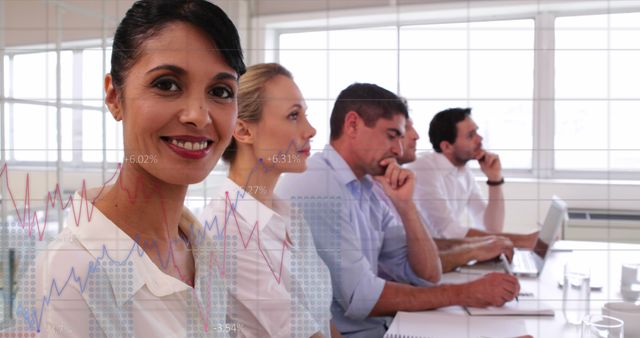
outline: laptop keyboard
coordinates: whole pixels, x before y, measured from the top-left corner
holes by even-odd
[[[524,252],[520,251],[516,251],[514,254],[512,264],[514,271],[518,272],[522,271],[529,272],[537,272],[537,267],[531,252],[526,251]]]

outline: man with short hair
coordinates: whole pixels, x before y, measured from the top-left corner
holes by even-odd
[[[430,124],[429,136],[434,152],[421,155],[416,161],[406,167],[416,174],[417,181],[414,196],[414,200],[429,228],[431,235],[436,238],[459,238],[499,234],[510,239],[516,247],[533,247],[537,236],[537,232],[525,235],[503,233],[505,208],[502,187],[504,181],[499,155],[486,151],[482,146],[482,137],[477,133],[478,127],[471,117],[471,108],[452,108],[440,112],[434,116]],[[466,164],[472,160],[478,161],[481,170],[487,178],[489,197],[486,201],[480,191],[473,174]],[[464,218],[468,214],[473,222],[472,226],[467,225]]]
[[[501,236],[479,236],[460,239],[449,239],[433,238],[437,246],[442,266],[443,272],[449,272],[472,261],[476,261],[480,262],[493,259],[504,253],[510,261],[513,254],[513,244],[508,238]],[[403,151],[400,155],[396,156],[397,162],[401,165],[409,164],[416,160],[417,140],[421,137],[415,128],[414,129],[412,118],[406,120],[405,134],[402,140]],[[385,194],[381,186],[376,184],[373,190],[377,197],[381,200],[385,202],[396,218],[396,222],[400,222],[399,216],[393,204]]]
[[[301,212],[292,216],[294,221],[301,220],[310,226],[318,252],[330,269],[333,286],[332,315],[337,327],[345,337],[382,337],[389,323],[389,317],[400,311],[417,311],[453,305],[484,306],[499,306],[514,298],[520,289],[516,277],[500,273],[491,273],[466,284],[433,286],[441,278],[441,267],[436,246],[419,217],[416,206],[412,200],[415,177],[411,171],[401,168],[394,158],[402,153],[401,139],[405,132],[405,125],[408,115],[406,105],[394,93],[373,84],[356,83],[343,90],[338,97],[331,114],[331,141],[322,152],[313,155],[308,161],[308,168],[305,173],[285,175],[276,188],[277,195],[291,200],[293,208]],[[402,223],[396,222],[388,207],[372,193],[374,180],[382,185],[384,191],[396,208]]]

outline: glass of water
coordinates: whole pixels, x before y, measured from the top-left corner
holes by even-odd
[[[586,315],[582,321],[581,338],[624,338],[624,322],[621,320],[613,317],[601,315]]]
[[[588,266],[577,262],[573,263],[566,263],[564,270],[563,291],[563,300],[562,307],[564,316],[567,322],[574,325],[580,325],[584,317],[589,314],[590,290],[590,270]]]

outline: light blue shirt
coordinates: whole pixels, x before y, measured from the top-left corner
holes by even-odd
[[[359,181],[346,162],[331,146],[327,145],[323,151],[314,155],[307,161],[308,168],[305,173],[284,175],[276,186],[276,194],[282,198],[290,199],[293,206],[301,209],[314,237],[314,241],[319,254],[330,269],[333,287],[333,299],[331,308],[334,322],[345,337],[382,337],[388,324],[389,317],[367,317],[379,299],[386,280],[378,276],[381,270],[395,281],[417,285],[429,285],[426,281],[418,277],[411,268],[408,260],[406,239],[403,226],[396,221],[385,203],[381,202],[372,192],[373,182],[371,177],[366,176]]]

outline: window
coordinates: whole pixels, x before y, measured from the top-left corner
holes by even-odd
[[[533,51],[534,25],[533,20],[500,21],[411,26],[403,26],[400,30],[400,94],[408,98],[413,118],[422,137],[419,141],[419,148],[425,150],[433,148],[428,139],[428,123],[436,112],[452,107],[473,107],[472,116],[479,126],[485,148],[500,152],[504,168],[517,169],[530,169],[532,164],[532,145]]]
[[[60,111],[62,142],[58,146],[57,137],[57,76],[56,72],[58,52],[50,51],[40,51],[8,50],[4,60],[5,112],[5,130],[6,160],[28,163],[54,162],[58,160],[58,148],[61,148],[61,161],[73,163],[96,163],[103,161],[103,149],[107,149],[107,161],[112,162],[122,161],[122,126],[109,122],[111,116],[107,116],[107,123],[104,127],[107,131],[107,145],[103,144],[103,101],[102,97],[104,69],[108,69],[110,50],[103,54],[103,50],[99,48],[74,48],[60,51]]]
[[[30,53],[14,55],[13,60],[10,64],[12,76],[11,82],[4,85],[11,98],[34,100],[41,101],[55,101],[56,97],[56,71],[57,57],[55,52],[39,52],[35,53]]]
[[[563,17],[556,19],[556,66],[555,139],[555,168],[562,170],[637,171],[640,167],[640,141],[635,134],[636,126],[640,124],[640,62],[640,13]]]
[[[279,61],[291,71],[307,102],[310,123],[319,131],[312,142],[312,149],[321,150],[323,146],[329,142],[329,119],[334,100],[340,92],[356,79],[360,82],[371,82],[392,90],[397,87],[397,74],[398,64],[397,51],[397,31],[395,27],[378,27],[372,28],[284,34],[280,35],[280,43]]]
[[[418,142],[419,150],[431,150],[428,138],[428,124],[434,114],[441,110],[452,107],[472,107],[474,118],[482,129],[485,147],[500,152],[505,168],[530,169],[532,164],[533,39],[534,24],[532,19],[489,22],[394,26],[279,34],[279,62],[291,70],[308,103],[311,123],[319,130],[313,144],[316,150],[329,141],[329,115],[335,99],[339,92],[354,81],[375,83],[406,97],[417,129],[422,137]]]
[[[519,9],[515,7],[495,9],[495,15],[474,17],[473,11],[442,11],[442,15],[428,11],[420,15],[399,10],[394,14],[373,11],[357,18],[332,12],[328,21],[315,20],[294,31],[294,20],[274,29],[279,45],[276,60],[291,69],[306,98],[320,102],[310,111],[318,117],[311,120],[321,137],[316,137],[314,148],[318,148],[328,141],[330,112],[336,93],[352,81],[371,81],[398,93],[408,99],[410,111],[421,138],[418,142],[419,150],[431,150],[428,134],[428,123],[436,112],[451,107],[471,107],[486,148],[498,152],[509,175],[527,175],[542,178],[640,178],[640,139],[634,136],[634,128],[640,121],[640,32],[640,12],[629,12],[629,8],[615,9],[626,12],[615,13],[614,7],[623,4],[615,2],[601,8],[597,6],[590,9],[556,6]],[[368,26],[347,29],[352,22]],[[546,52],[546,46],[555,46],[553,53]],[[278,27],[278,23],[270,22],[264,27]],[[334,21],[341,29],[330,29]]]
[[[13,136],[12,140],[14,157],[15,161],[53,161],[57,160],[57,152],[55,110],[48,106],[43,105],[13,104],[12,109],[15,113],[12,120]]]

